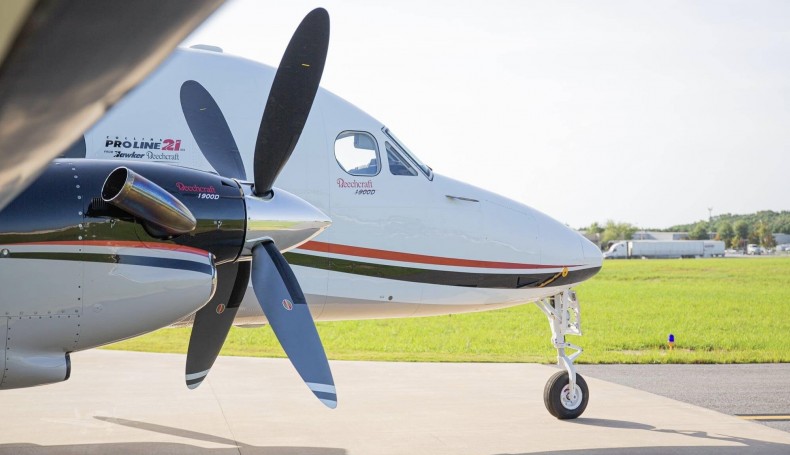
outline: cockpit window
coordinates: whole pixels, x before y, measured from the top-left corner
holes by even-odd
[[[387,128],[383,126],[382,130],[387,137],[392,140],[409,160],[420,169],[425,176],[430,180],[434,179],[433,178],[433,173],[431,168],[419,160],[409,149],[405,147],[401,141],[397,139],[391,131]]]
[[[386,149],[390,173],[394,175],[416,176],[417,172],[409,163],[390,143],[385,141],[385,149]]]
[[[336,161],[344,171],[351,175],[360,176],[368,176],[377,175],[380,169],[379,154],[378,147],[375,138],[370,134],[365,132],[347,131],[342,133],[336,138],[335,145],[335,153]]]

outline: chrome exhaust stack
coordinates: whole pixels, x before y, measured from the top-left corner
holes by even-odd
[[[112,171],[104,182],[101,195],[102,200],[150,223],[169,235],[185,234],[194,230],[196,226],[196,218],[184,204],[164,189],[153,182],[125,167],[119,167]]]

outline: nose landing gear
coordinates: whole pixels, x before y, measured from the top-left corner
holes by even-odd
[[[579,346],[566,342],[565,335],[581,335],[580,307],[574,291],[568,290],[538,302],[538,306],[548,318],[552,332],[552,342],[557,351],[558,365],[564,367],[566,371],[559,371],[550,378],[544,389],[544,403],[549,413],[559,419],[573,419],[578,417],[585,411],[589,398],[589,391],[586,383],[582,376],[576,373],[573,363],[584,351]],[[568,355],[565,349],[571,349],[577,352]]]

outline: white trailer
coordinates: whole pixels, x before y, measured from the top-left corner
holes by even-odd
[[[709,257],[724,257],[724,241],[690,240],[660,241],[652,240],[618,241],[612,245],[608,251],[604,253],[604,258],[611,259],[621,258],[625,259],[636,258],[686,258]]]
[[[704,241],[704,253],[703,257],[724,257],[725,253],[725,243],[722,241]]]

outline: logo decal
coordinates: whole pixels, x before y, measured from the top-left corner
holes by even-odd
[[[186,193],[198,193],[197,196],[198,199],[203,199],[216,200],[220,199],[220,195],[216,193],[216,188],[212,185],[207,186],[193,185],[188,185],[181,182],[176,182],[176,186],[179,191]]]
[[[225,305],[221,303],[216,307],[216,312],[217,314],[221,314],[223,313],[225,309]]]
[[[342,178],[338,178],[336,181],[338,188],[345,189],[355,189],[354,194],[357,195],[372,195],[376,193],[376,191],[374,188],[372,180],[362,181],[355,180],[347,181]]]
[[[291,311],[293,308],[293,304],[287,299],[283,299],[282,304],[283,306],[287,311]]]
[[[181,147],[182,139],[167,138],[169,139],[159,139],[140,137],[124,137],[116,136],[114,137],[106,136],[104,153],[112,154],[114,158],[130,159],[128,158],[155,160],[176,161],[180,161],[179,152],[186,151]]]
[[[212,193],[212,194],[216,193],[216,189],[213,185],[207,186],[191,185],[185,184],[181,182],[176,182],[176,186],[178,190],[184,192],[207,193]]]

